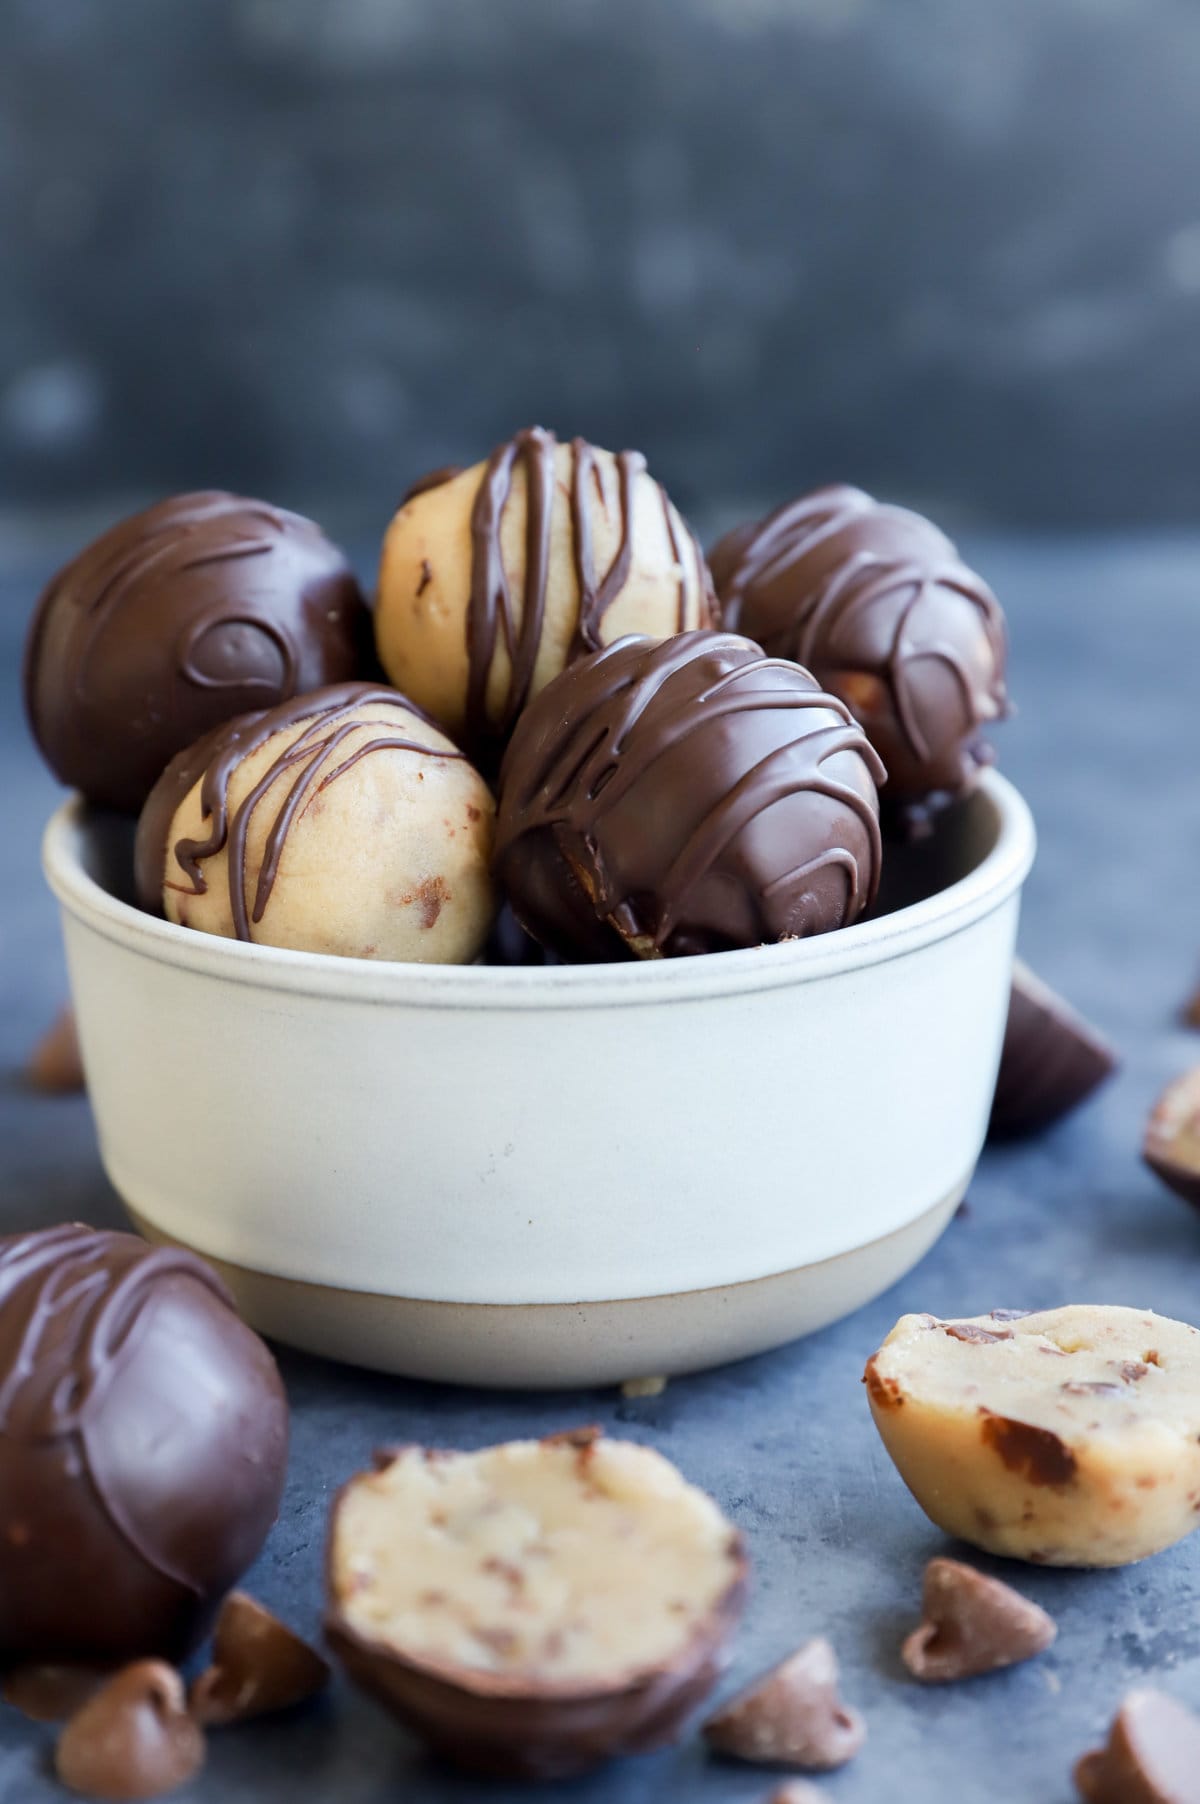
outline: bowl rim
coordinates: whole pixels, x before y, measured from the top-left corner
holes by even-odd
[[[83,797],[71,795],[52,813],[42,840],[43,871],[63,910],[93,932],[155,962],[233,984],[296,995],[323,996],[383,1007],[401,1004],[475,1010],[594,1006],[630,1006],[706,1000],[829,979],[904,957],[954,936],[1001,907],[1024,882],[1036,853],[1036,833],[1030,810],[1017,789],[995,771],[986,771],[975,791],[991,806],[997,827],[995,843],[964,877],[914,904],[826,935],[779,944],[658,961],[535,967],[460,966],[365,960],[247,943],[196,932],[150,915],[112,895],[85,870],[82,854],[91,828]]]

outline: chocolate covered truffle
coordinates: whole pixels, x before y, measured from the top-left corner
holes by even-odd
[[[660,642],[631,637],[574,663],[538,696],[519,721],[501,771],[495,866],[516,915],[530,933],[562,955],[604,960],[631,951],[644,958],[710,952],[820,933],[854,922],[874,895],[881,865],[876,785],[884,775],[878,759],[842,702],[824,692],[807,672],[730,633],[694,632]]]
[[[1006,715],[1006,634],[1002,611],[988,586],[962,562],[953,543],[932,522],[908,510],[880,503],[856,488],[835,484],[813,492],[729,533],[712,551],[711,565],[726,625],[757,640],[769,653],[799,661],[852,710],[882,758],[888,774],[883,800],[915,823],[941,804],[968,791],[991,756],[981,730]]]
[[[747,1562],[740,1538],[715,1504],[654,1450],[584,1430],[543,1440],[510,1443],[470,1453],[408,1447],[347,1484],[336,1502],[330,1532],[328,1640],[350,1673],[447,1759],[476,1772],[545,1778],[571,1776],[613,1755],[646,1751],[671,1741],[717,1679],[723,1649],[741,1613]]]
[[[489,867],[495,806],[488,788],[461,752],[402,696],[390,689],[350,683],[328,688],[224,725],[174,760],[153,790],[139,822],[136,857],[139,897],[146,908],[199,931],[287,948],[374,959],[468,963],[482,948],[494,915]]]
[[[135,813],[170,759],[219,722],[363,672],[370,641],[369,614],[345,557],[311,521],[259,502],[213,490],[170,498],[113,526],[62,570],[41,596],[28,637],[25,668],[26,705],[33,733],[53,772],[95,804]]]
[[[113,1661],[156,1655],[178,1658],[200,1639],[221,1597],[256,1557],[278,1510],[287,1456],[287,1406],[279,1374],[265,1344],[238,1318],[231,1299],[209,1267],[188,1252],[152,1249],[134,1236],[72,1225],[0,1240],[0,1663]]]
[[[466,470],[437,472],[411,489],[388,529],[382,552],[375,620],[379,656],[390,679],[490,767],[525,704],[570,661],[631,632],[662,636],[712,623],[710,580],[697,540],[636,451],[613,454],[578,439],[560,445],[552,433],[534,426],[496,448],[489,459]]]

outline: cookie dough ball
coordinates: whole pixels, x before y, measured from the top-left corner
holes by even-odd
[[[904,1316],[866,1367],[865,1381],[872,1414],[889,1454],[919,1504],[940,1528],[991,1553],[1046,1564],[1091,1567],[1126,1565],[1172,1545],[1200,1524],[1200,1331],[1186,1324],[1128,1307],[1082,1305],[1029,1314],[1008,1311],[948,1322],[926,1315]]]
[[[1000,607],[986,584],[962,563],[954,545],[930,520],[899,507],[880,504],[857,488],[833,484],[788,503],[761,521],[736,528],[712,552],[712,569],[726,625],[755,639],[770,653],[797,661],[849,706],[868,734],[888,772],[884,803],[922,815],[972,788],[981,767],[992,760],[980,730],[1006,714],[1006,631]]]
[[[29,634],[25,667],[26,706],[33,734],[55,774],[96,804],[135,813],[170,760],[211,728],[248,710],[271,707],[288,697],[365,673],[371,622],[357,582],[344,556],[311,520],[221,491],[176,496],[115,525],[56,575],[39,602]]]
[[[439,471],[409,492],[387,531],[382,554],[375,619],[378,653],[389,678],[487,765],[494,762],[525,703],[572,659],[633,632],[659,637],[712,623],[710,579],[695,537],[637,452],[610,453],[578,439],[563,445],[541,428],[529,428],[497,448],[488,460],[463,471]]]
[[[882,768],[846,708],[798,667],[764,657],[758,646],[732,634],[696,632],[657,642],[632,637],[574,663],[544,690],[519,721],[501,771],[495,866],[516,917],[539,941],[566,958],[671,957],[745,947],[825,932],[855,921],[875,893],[881,864],[876,791]]]
[[[494,916],[489,865],[494,809],[489,789],[461,752],[397,692],[351,683],[330,688],[228,724],[173,760],[149,798],[137,831],[137,881],[142,905],[180,925],[241,940],[343,956],[434,963],[468,963],[480,952]]]

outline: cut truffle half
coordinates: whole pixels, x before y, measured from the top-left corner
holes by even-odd
[[[1143,1155],[1145,1162],[1165,1184],[1192,1206],[1200,1208],[1200,1066],[1189,1071],[1166,1087],[1151,1113],[1143,1141]]]
[[[472,1453],[406,1448],[349,1482],[334,1505],[328,1556],[328,1641],[349,1672],[449,1761],[472,1771],[558,1778],[583,1771],[614,1755],[648,1750],[672,1740],[720,1675],[723,1647],[740,1614],[748,1568],[741,1539],[714,1502],[653,1450],[586,1432],[507,1444]]]

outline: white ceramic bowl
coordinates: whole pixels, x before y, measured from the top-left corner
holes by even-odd
[[[244,945],[148,918],[121,898],[130,849],[121,829],[67,802],[46,830],[44,866],[60,904],[85,1064],[105,1168],[137,1224],[149,1235],[193,1247],[222,1270],[250,1321],[285,1342],[410,1375],[498,1385],[567,1386],[686,1371],[774,1346],[843,1315],[891,1283],[923,1256],[964,1194],[982,1144],[1003,1029],[1022,882],[1035,852],[1032,820],[1018,793],[992,773],[966,809],[958,831],[918,859],[890,859],[891,911],[826,938],[662,963],[527,969],[391,965]],[[898,908],[934,871],[942,887]]]

